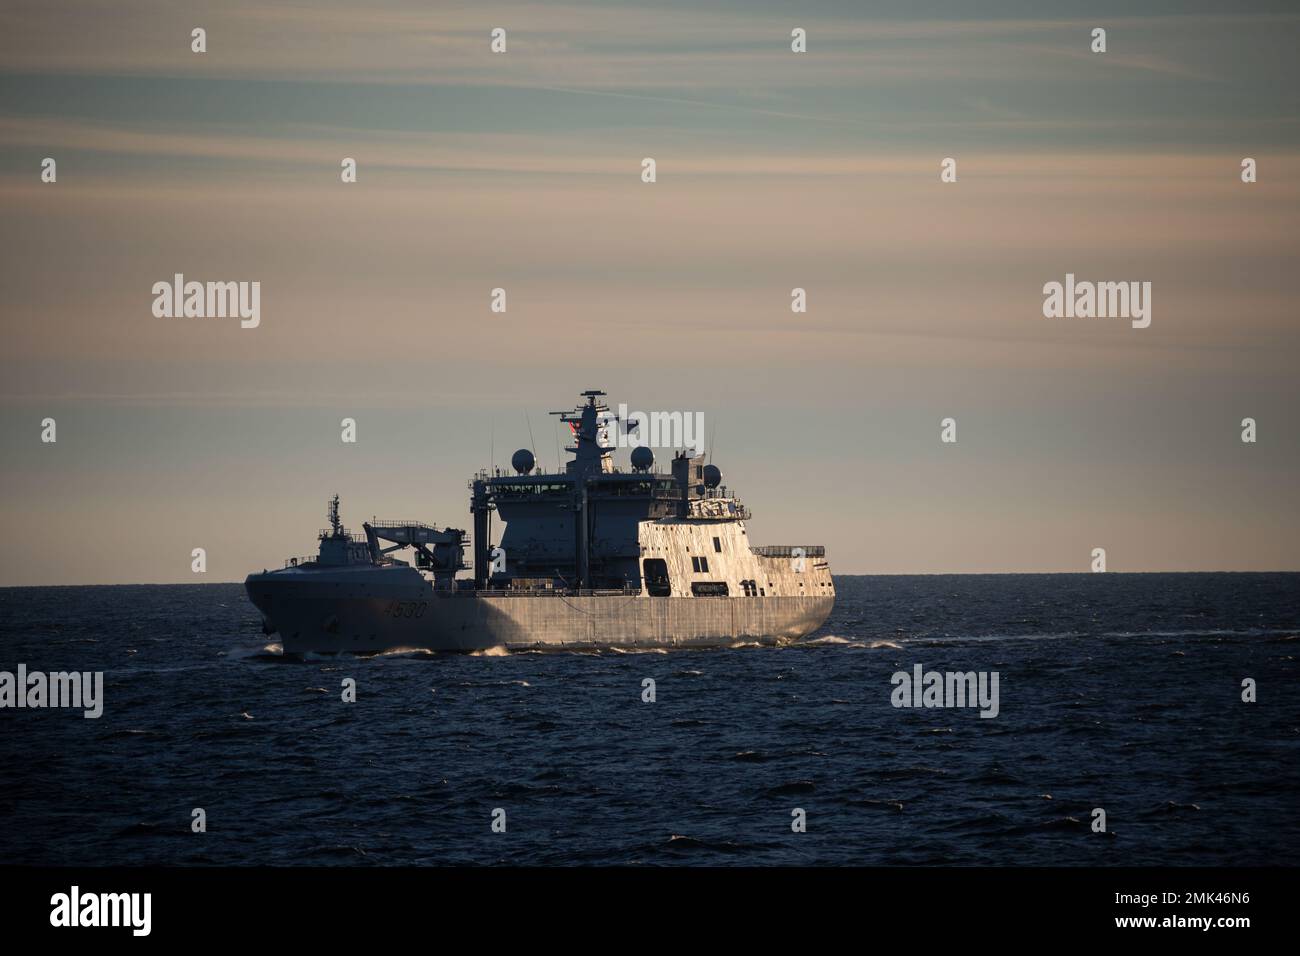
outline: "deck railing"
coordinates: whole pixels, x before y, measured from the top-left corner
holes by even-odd
[[[440,530],[435,526],[420,521],[403,519],[401,520],[393,520],[372,518],[368,523],[373,527],[410,527],[428,530]]]
[[[436,593],[462,597],[475,596],[500,597],[550,597],[625,596],[641,594],[641,588],[629,585],[621,589],[566,589],[562,588],[514,589],[486,589],[460,588]]]
[[[365,543],[367,539],[363,531],[356,531],[346,528],[342,528],[341,530],[344,537],[356,543]],[[334,533],[332,527],[319,530],[318,538],[323,540],[332,537]]]
[[[761,557],[780,558],[806,557],[811,558],[825,556],[825,547],[820,545],[796,546],[771,546],[754,546],[750,548],[751,552]]]

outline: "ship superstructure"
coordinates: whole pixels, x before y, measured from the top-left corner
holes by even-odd
[[[472,534],[413,521],[370,521],[359,535],[342,528],[336,496],[330,503],[330,527],[321,531],[317,557],[289,560],[284,568],[250,575],[245,584],[251,600],[263,612],[266,633],[280,633],[285,651],[378,651],[402,647],[456,650],[638,646],[707,646],[750,640],[771,643],[799,639],[822,625],[834,603],[834,586],[823,548],[815,545],[754,547],[747,537],[748,508],[721,483],[721,471],[698,452],[677,451],[667,472],[656,471],[652,448],[633,448],[629,471],[616,468],[605,431],[619,422],[602,400],[605,392],[589,390],[574,411],[556,413],[574,436],[564,472],[543,473],[532,450],[521,449],[512,456],[512,474],[482,471],[470,479]]]

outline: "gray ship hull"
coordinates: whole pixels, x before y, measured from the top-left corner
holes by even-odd
[[[575,594],[556,591],[525,592],[437,591],[415,569],[357,567],[333,569],[289,569],[250,575],[245,583],[250,598],[263,614],[268,632],[278,633],[285,653],[368,653],[405,648],[460,652],[502,650],[689,647],[725,646],[740,642],[783,643],[803,638],[825,623],[835,600],[832,593],[813,596],[654,597],[639,593]]]

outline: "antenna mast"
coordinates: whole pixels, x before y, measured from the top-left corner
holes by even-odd
[[[328,506],[328,517],[333,537],[342,537],[342,527],[339,512],[340,495],[336,494],[330,500]]]

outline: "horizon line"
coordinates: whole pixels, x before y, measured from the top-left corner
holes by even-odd
[[[1254,574],[1300,574],[1300,569],[1239,570],[1228,569],[1211,570],[1106,571],[1102,572],[1082,571],[941,571],[919,572],[876,572],[832,573],[832,578],[869,577],[916,577],[1033,576],[1106,576],[1160,575],[1177,574],[1181,575]],[[132,587],[206,586],[243,585],[243,580],[223,581],[181,582],[141,582],[34,584],[0,584],[0,591],[22,589],[45,588]]]

